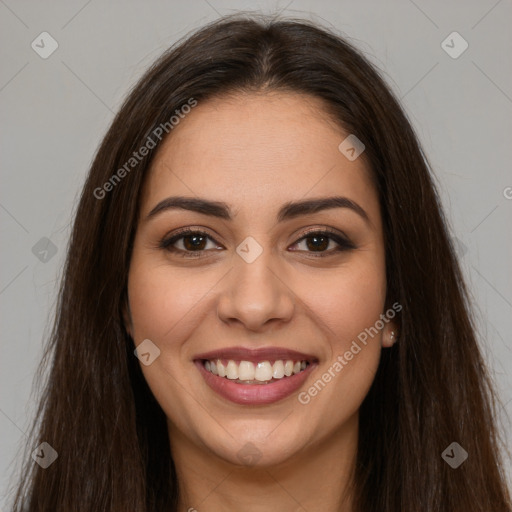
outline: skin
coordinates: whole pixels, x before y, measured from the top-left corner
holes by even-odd
[[[152,391],[168,418],[169,438],[180,482],[182,510],[215,511],[321,510],[328,512],[352,510],[349,484],[355,461],[358,432],[358,410],[376,374],[381,349],[392,344],[390,333],[396,327],[391,320],[307,405],[300,404],[296,393],[271,405],[257,406],[237,405],[221,397],[209,388],[192,360],[200,353],[232,346],[257,347],[279,346],[315,355],[319,363],[300,390],[305,391],[345,353],[363,329],[374,325],[385,311],[386,286],[384,242],[378,197],[363,156],[350,162],[337,148],[348,134],[327,118],[319,99],[297,94],[275,93],[239,94],[199,103],[174,129],[158,151],[144,187],[128,282],[129,310],[126,323],[136,345],[149,338],[162,351],[151,365],[140,365]],[[368,215],[368,222],[350,208],[334,208],[277,223],[275,214],[284,202],[343,195],[360,205]],[[234,216],[231,221],[185,210],[168,210],[146,220],[147,215],[162,199],[178,195],[228,202]],[[185,226],[209,232],[200,258],[184,258],[158,246],[161,240]],[[346,235],[356,248],[335,253],[338,244],[333,240],[319,251],[303,237],[306,230],[329,227]],[[250,235],[262,246],[263,253],[250,265],[236,253],[237,246]],[[257,447],[259,459],[243,464],[237,453],[249,443]],[[182,238],[173,244],[179,250],[194,247]],[[321,251],[328,256],[315,257]]]

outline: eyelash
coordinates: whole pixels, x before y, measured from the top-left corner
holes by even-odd
[[[206,232],[198,229],[183,228],[170,237],[161,239],[158,247],[184,258],[201,258],[205,250],[189,251],[178,249],[171,246],[177,241],[190,235],[198,235],[206,237],[218,245],[217,241]],[[321,251],[317,254],[313,251],[306,251],[316,258],[323,258],[328,257],[340,252],[355,249],[355,245],[347,239],[343,237],[337,232],[328,228],[307,231],[292,245],[295,245],[312,236],[321,236],[329,238],[338,244],[338,247],[329,251]]]

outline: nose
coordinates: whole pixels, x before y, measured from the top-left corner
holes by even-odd
[[[254,261],[249,263],[237,255],[234,258],[234,266],[224,281],[224,287],[218,299],[217,313],[220,320],[228,324],[242,324],[248,331],[263,332],[281,323],[285,324],[289,322],[293,315],[296,301],[293,291],[286,281],[286,276],[276,268],[271,268],[272,260],[268,250],[264,250],[262,254]]]

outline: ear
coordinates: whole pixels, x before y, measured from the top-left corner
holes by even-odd
[[[397,323],[391,320],[385,325],[383,330],[382,337],[382,346],[385,348],[389,348],[393,346],[396,342],[398,340],[398,336],[399,332]]]

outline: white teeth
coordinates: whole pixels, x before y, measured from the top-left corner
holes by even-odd
[[[272,367],[269,361],[264,361],[258,363],[255,369],[255,380],[262,381],[266,381],[271,380],[273,375]]]
[[[277,379],[280,379],[284,377],[284,366],[283,361],[279,360],[274,363],[273,368],[273,377]]]
[[[253,363],[248,361],[241,361],[238,370],[239,376],[239,380],[250,381],[255,379],[255,367]]]
[[[225,365],[219,358],[218,360],[208,360],[204,362],[204,368],[212,374],[235,381],[239,383],[263,383],[288,377],[298,373],[306,369],[308,365],[307,361],[280,360],[276,360],[273,365],[268,360],[260,362],[256,364],[250,361],[242,361],[228,360]]]
[[[227,365],[226,370],[226,377],[231,380],[235,380],[238,379],[238,365],[232,360],[230,360]]]

